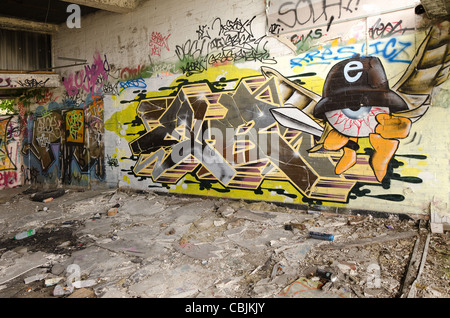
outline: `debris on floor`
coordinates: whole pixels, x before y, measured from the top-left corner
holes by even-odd
[[[431,233],[427,219],[415,219],[393,215],[386,217],[375,217],[371,215],[337,214],[298,210],[265,202],[247,202],[235,200],[185,197],[151,192],[124,190],[68,191],[63,189],[57,193],[49,191],[18,191],[0,207],[0,298],[112,298],[154,297],[197,298],[209,297],[292,298],[395,298],[401,297],[448,298],[450,294],[450,266],[449,233]],[[52,195],[53,201],[43,202],[47,195]]]

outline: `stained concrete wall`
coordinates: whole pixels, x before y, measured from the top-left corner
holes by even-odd
[[[401,1],[392,6],[380,1],[339,2],[319,1],[297,3],[277,1],[227,1],[215,2],[200,0],[186,2],[168,1],[144,1],[134,12],[119,14],[101,11],[82,18],[79,30],[62,25],[53,40],[56,67],[62,65],[59,56],[88,60],[87,65],[58,69],[62,79],[62,88],[50,90],[48,102],[33,106],[28,122],[27,141],[33,151],[27,153],[28,169],[33,169],[37,181],[86,186],[127,187],[178,193],[291,203],[314,208],[365,210],[426,215],[432,212],[444,218],[449,216],[449,161],[447,120],[449,92],[448,69],[448,21],[432,21],[417,9],[418,1]],[[38,131],[36,127],[55,127],[54,131]],[[50,125],[40,125],[42,120],[51,121]]]

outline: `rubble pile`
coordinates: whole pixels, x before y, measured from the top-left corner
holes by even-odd
[[[375,217],[369,214],[363,215],[325,213],[312,210],[304,211],[268,203],[167,195],[153,192],[116,190],[79,192],[70,189],[64,195],[46,202],[33,201],[29,192],[18,192],[0,206],[0,297],[105,297],[159,297],[202,298],[206,297],[299,298],[307,297],[348,298],[448,297],[450,288],[449,234],[430,234],[427,220],[395,215],[387,217]]]

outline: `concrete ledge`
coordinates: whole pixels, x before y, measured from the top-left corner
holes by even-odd
[[[7,17],[0,17],[0,28],[5,29],[17,31],[26,31],[40,33],[50,34],[58,32],[59,26],[55,24],[45,23],[38,22],[20,19]]]
[[[0,70],[0,90],[7,89],[19,89],[42,88],[55,88],[60,86],[61,82],[60,75],[51,73],[17,73],[1,72]]]

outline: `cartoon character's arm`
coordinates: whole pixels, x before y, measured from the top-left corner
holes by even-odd
[[[353,166],[356,162],[356,150],[358,149],[357,138],[344,136],[334,129],[329,132],[324,141],[323,146],[326,150],[338,150],[343,148],[344,153],[341,158],[337,164],[335,168],[335,173],[340,174],[344,172]],[[351,146],[355,144],[357,146]]]
[[[375,129],[375,133],[369,135],[369,140],[374,149],[374,153],[370,159],[370,164],[378,181],[382,181],[387,172],[389,162],[397,150],[399,143],[398,139],[406,138],[409,134],[412,123],[410,119],[402,117],[386,114],[379,114],[376,118],[378,124]]]

